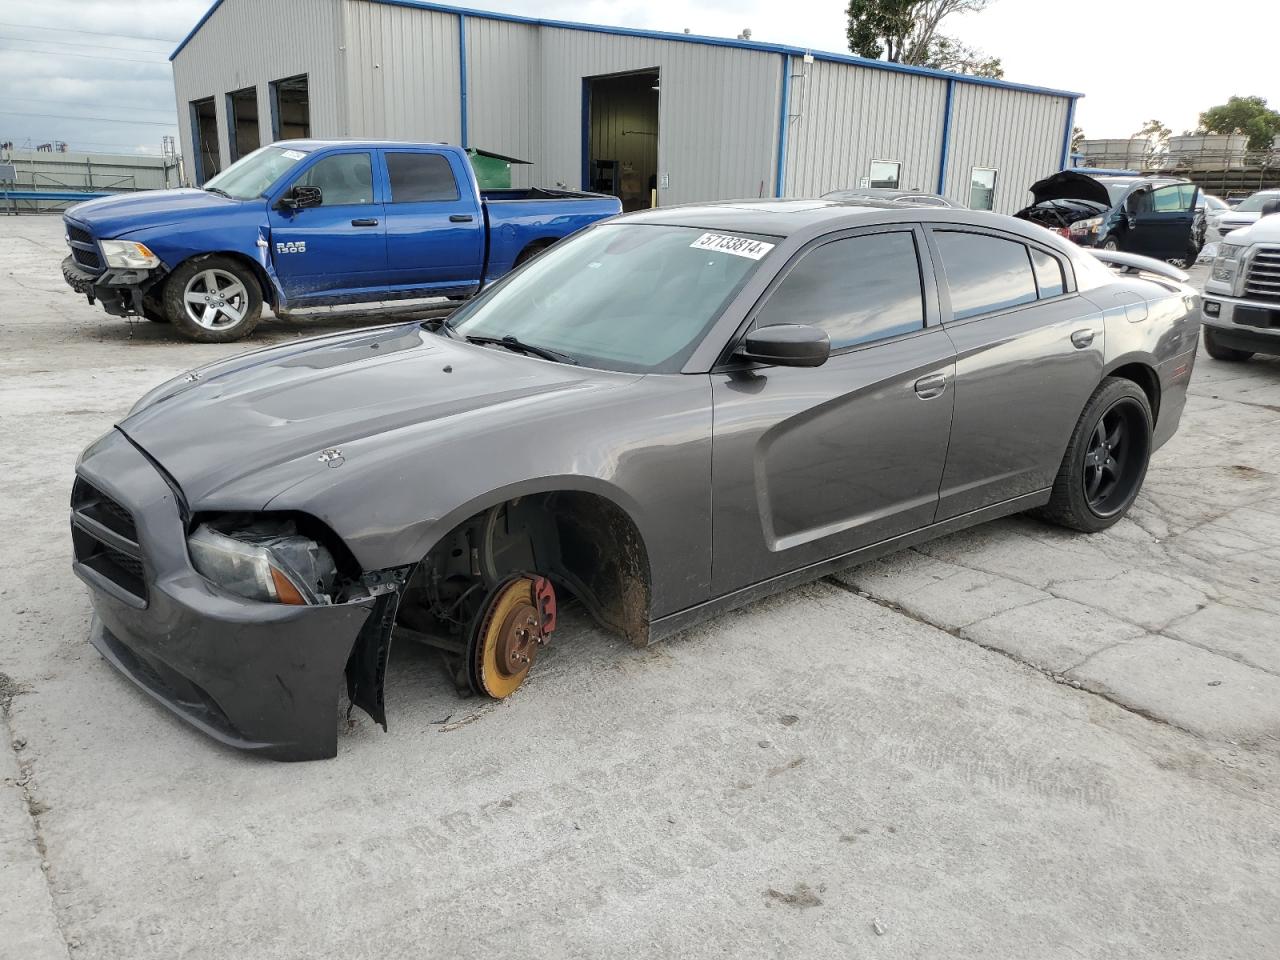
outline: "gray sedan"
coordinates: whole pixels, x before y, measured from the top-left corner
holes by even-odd
[[[92,640],[104,657],[174,713],[227,744],[282,759],[324,758],[336,753],[335,695],[344,678],[349,699],[386,727],[383,685],[393,638],[441,650],[461,691],[506,698],[525,681],[565,602],[576,602],[603,627],[641,646],[743,603],[846,566],[993,518],[1034,509],[1049,520],[1092,533],[1117,522],[1140,492],[1150,454],[1177,430],[1199,334],[1196,296],[1169,266],[1124,255],[1125,275],[1034,224],[974,211],[806,200],[731,203],[652,210],[596,225],[557,245],[442,322],[412,323],[317,338],[223,360],[160,385],[80,458],[72,503],[74,569],[88,585],[96,614]]]

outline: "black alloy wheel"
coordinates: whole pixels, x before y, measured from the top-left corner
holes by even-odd
[[[1145,473],[1149,449],[1149,433],[1145,411],[1133,398],[1125,397],[1116,401],[1104,411],[1094,427],[1085,456],[1082,474],[1085,498],[1090,510],[1099,518],[1106,519],[1116,515],[1131,502]]]

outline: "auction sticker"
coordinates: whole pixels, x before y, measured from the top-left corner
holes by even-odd
[[[303,159],[306,155],[305,153],[293,150],[284,150],[282,153],[284,157],[293,160],[298,160]]]
[[[774,248],[774,244],[767,243],[749,238],[715,233],[704,233],[690,244],[691,248],[721,252],[758,261]]]

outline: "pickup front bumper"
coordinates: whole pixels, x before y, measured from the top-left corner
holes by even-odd
[[[347,660],[374,603],[373,598],[331,605],[295,606],[246,600],[217,589],[194,570],[187,553],[185,511],[180,494],[123,433],[115,429],[87,449],[78,465],[72,504],[73,571],[87,584],[95,613],[90,640],[108,662],[171,712],[224,744],[285,761],[334,757],[337,746],[337,703]]]
[[[1202,298],[1202,323],[1213,329],[1215,340],[1228,348],[1280,356],[1280,303],[1257,301],[1225,296],[1206,291]]]
[[[96,300],[100,302],[107,313],[116,316],[143,315],[143,298],[147,290],[157,282],[163,274],[161,270],[133,270],[109,268],[98,273],[86,269],[76,262],[73,256],[67,256],[60,264],[65,283],[76,292],[84,295],[91,304]]]

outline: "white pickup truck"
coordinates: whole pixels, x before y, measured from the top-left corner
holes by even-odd
[[[1262,208],[1261,218],[1251,225],[1231,232],[1219,244],[1204,291],[1202,306],[1205,348],[1212,358],[1228,361],[1246,361],[1256,353],[1280,355],[1280,199],[1273,199]]]

